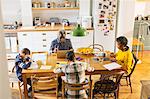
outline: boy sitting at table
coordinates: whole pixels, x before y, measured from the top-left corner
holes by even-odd
[[[16,56],[15,62],[16,72],[18,79],[22,82],[23,81],[22,76],[22,69],[26,69],[30,67],[31,65],[30,52],[31,51],[27,48],[25,48],[22,50],[21,51],[19,54],[19,55]],[[28,91],[29,92],[31,92],[32,91],[31,82],[30,78],[27,79],[27,84],[31,86],[30,87]]]
[[[92,68],[83,64],[84,63],[79,63],[75,62],[75,56],[73,51],[71,51],[66,54],[68,62],[68,65],[61,67],[55,69],[54,72],[55,73],[61,73],[61,72],[65,73],[65,76],[62,76],[62,80],[66,81],[65,82],[74,84],[77,83],[83,83],[85,80],[85,70],[90,71],[88,72],[94,71],[94,68]],[[81,90],[77,92],[75,91],[70,91],[69,89],[66,93],[66,97],[69,99],[73,99],[77,97],[78,97],[78,99],[88,98],[87,97],[85,90]],[[59,83],[61,83],[60,81]]]

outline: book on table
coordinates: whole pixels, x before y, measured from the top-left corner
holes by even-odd
[[[106,69],[111,70],[118,69],[122,67],[122,66],[115,62],[114,62],[107,64],[103,65]]]

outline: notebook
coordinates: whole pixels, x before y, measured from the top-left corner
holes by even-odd
[[[121,68],[122,66],[115,62],[114,62],[112,63],[111,63],[103,65],[106,69],[110,70],[117,69]]]
[[[46,69],[51,69],[53,67],[51,66],[42,65],[40,68],[41,69],[48,70]]]
[[[58,50],[57,53],[57,58],[66,58],[66,53],[70,51],[71,50]]]

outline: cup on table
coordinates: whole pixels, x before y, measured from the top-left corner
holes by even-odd
[[[51,22],[51,27],[54,27],[55,26],[55,22]]]

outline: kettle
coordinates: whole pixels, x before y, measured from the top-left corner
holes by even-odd
[[[64,19],[63,18],[62,23],[64,26],[69,26],[70,24],[68,19]]]

